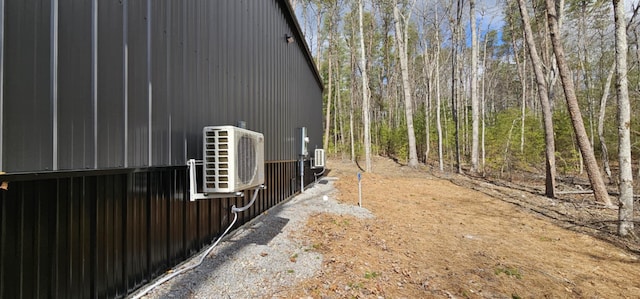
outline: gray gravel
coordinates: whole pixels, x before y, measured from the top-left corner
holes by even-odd
[[[292,232],[301,230],[309,216],[316,213],[328,213],[352,215],[362,218],[370,218],[374,216],[367,210],[357,206],[338,203],[335,199],[336,192],[333,185],[336,178],[329,177],[321,180],[314,186],[305,190],[305,192],[273,208],[259,217],[233,232],[215,247],[200,266],[168,281],[152,290],[143,298],[237,298],[278,297],[278,291],[312,276],[321,269],[323,256],[311,249],[311,245],[295,239]]]

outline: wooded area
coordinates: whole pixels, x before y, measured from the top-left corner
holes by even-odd
[[[610,207],[617,204],[619,209],[619,235],[633,233],[633,175],[640,182],[640,114],[635,112],[640,110],[640,24],[637,18],[638,4],[620,1],[536,0],[500,0],[496,1],[456,0],[419,1],[415,0],[291,0],[325,83],[325,129],[324,146],[329,153],[356,161],[366,161],[365,169],[371,172],[370,155],[388,156],[400,163],[415,167],[422,163],[444,171],[451,171],[491,177],[508,178],[515,172],[544,173],[546,178],[545,195],[555,197],[556,175],[567,176],[587,175],[596,201]],[[607,185],[620,193],[618,199],[608,196]]]

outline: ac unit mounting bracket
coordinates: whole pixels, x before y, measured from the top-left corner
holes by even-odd
[[[243,197],[245,192],[220,193],[197,193],[196,166],[198,165],[202,165],[203,162],[201,160],[189,159],[187,163],[189,175],[189,183],[190,201],[194,201],[202,199],[228,198],[235,197]]]

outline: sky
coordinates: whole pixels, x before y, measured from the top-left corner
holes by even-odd
[[[477,18],[479,22],[478,26],[482,32],[486,31],[486,27],[490,26],[491,29],[498,30],[504,25],[504,21],[502,3],[505,0],[485,0],[477,4],[476,10],[478,15]]]

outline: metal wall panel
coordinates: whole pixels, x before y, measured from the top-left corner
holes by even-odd
[[[111,0],[106,1],[102,0],[98,2],[98,48],[97,119],[98,126],[97,151],[98,168],[124,167],[125,148],[124,150],[125,130],[124,71],[123,12],[123,1]]]
[[[2,125],[3,143],[3,171],[20,171],[53,170],[53,146],[51,87],[51,42],[50,1],[40,0],[5,0],[5,11],[2,17],[5,25],[4,56],[4,74],[3,121]]]
[[[232,124],[245,121],[249,129],[262,132],[266,135],[266,159],[273,161],[297,159],[295,136],[297,127],[307,126],[313,149],[322,145],[322,88],[303,39],[285,1],[227,1],[111,0],[101,1],[79,0],[5,0],[5,49],[2,146],[3,170],[11,172],[105,168],[184,165],[189,158],[202,158],[201,131],[203,126]],[[285,35],[295,36],[296,42],[287,44]],[[59,9],[51,11],[51,2]]]
[[[120,297],[127,292],[124,283],[124,249],[124,221],[123,212],[126,184],[126,176],[118,175],[110,176],[98,177],[96,194],[95,243],[95,286],[93,294],[95,298],[99,294],[101,297],[110,298]]]
[[[146,212],[149,211],[147,196],[148,192],[148,178],[147,173],[135,173],[129,176],[126,205],[125,206],[125,253],[125,273],[127,273],[127,289],[131,290],[145,282],[146,271],[148,266],[148,261],[146,257],[148,242],[148,227],[147,225],[150,215]]]
[[[170,19],[168,15],[170,11],[168,0],[153,1],[151,14],[152,30],[151,50],[152,64],[151,74],[152,114],[152,144],[151,149],[152,161],[152,165],[171,165],[170,155],[171,143],[171,102],[169,96],[170,71],[169,70],[169,40]]]
[[[170,48],[168,51],[170,56],[169,61],[169,89],[170,87],[171,116],[169,120],[171,128],[171,161],[172,165],[178,165],[186,160],[186,117],[185,112],[186,100],[184,94],[185,87],[186,60],[187,54],[184,49],[186,34],[186,27],[184,23],[187,1],[171,1],[171,10],[168,14],[170,28],[169,32]]]
[[[229,212],[232,205],[243,206],[249,202],[252,194],[248,191],[243,198],[214,199],[192,202],[187,198],[186,167],[155,168],[143,171],[115,170],[100,172],[45,173],[38,176],[28,175],[9,175],[10,190],[0,192],[0,298],[121,298],[213,242],[229,224],[233,215]],[[253,208],[239,214],[236,228],[299,192],[300,184],[296,161],[265,164],[267,190],[261,190]],[[305,185],[313,182],[313,172],[306,163]]]
[[[170,265],[175,264],[183,259],[186,255],[186,241],[184,217],[186,208],[186,192],[187,188],[186,174],[184,171],[174,170],[172,174],[172,180],[169,189],[171,195],[168,199],[169,216],[167,220],[167,224],[169,229],[168,234],[168,251],[169,257],[168,261]]]
[[[148,166],[148,157],[149,123],[148,118],[149,112],[147,58],[147,0],[129,0],[124,1],[127,13],[126,16],[127,47],[128,51],[128,61],[126,68],[128,88],[127,101],[127,154],[129,166]]]
[[[154,276],[162,273],[168,266],[169,259],[167,246],[168,242],[168,204],[168,199],[170,195],[170,189],[163,186],[170,186],[173,173],[167,172],[153,171],[150,175],[149,183],[150,187],[149,191],[150,195],[149,202],[149,221],[148,244],[149,248],[148,257],[148,262],[150,269],[150,274]]]
[[[81,169],[94,168],[94,121],[92,95],[92,48],[91,1],[81,0],[59,0],[58,83],[57,133],[58,139],[58,169]]]

